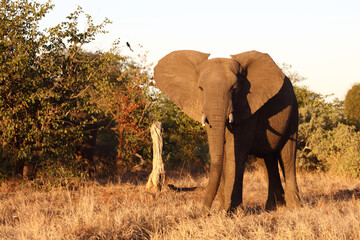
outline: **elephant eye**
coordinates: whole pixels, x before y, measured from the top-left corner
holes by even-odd
[[[203,88],[200,86],[199,85],[199,89],[203,91]]]
[[[233,90],[233,92],[237,90],[238,86],[238,84],[234,84],[231,89],[232,92]]]

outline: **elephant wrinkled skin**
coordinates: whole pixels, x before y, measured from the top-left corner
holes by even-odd
[[[265,160],[268,174],[268,198],[266,204],[266,209],[275,209],[278,202],[293,208],[300,205],[299,193],[296,180],[295,161],[298,124],[298,105],[291,82],[277,66],[268,54],[255,51],[251,51],[231,56],[231,58],[220,58],[208,59],[209,54],[187,50],[183,51],[175,51],[167,55],[159,61],[154,71],[156,84],[165,95],[185,112],[190,117],[200,122],[206,127],[209,143],[209,148],[211,160],[210,165],[209,181],[203,203],[203,212],[209,211],[216,194],[219,194],[223,208],[227,211],[234,211],[242,202],[242,192],[244,168],[249,154]],[[282,167],[285,179],[285,193],[281,183],[278,166],[279,161]]]

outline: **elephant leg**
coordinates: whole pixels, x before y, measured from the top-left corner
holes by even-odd
[[[226,167],[226,160],[225,155],[224,153],[223,168],[222,173],[219,186],[217,194],[217,197],[220,203],[220,205],[223,209],[224,205],[224,200],[225,202],[224,195],[224,190],[225,180],[225,176],[224,172]]]
[[[224,156],[223,169],[221,176],[219,188],[217,194],[219,202],[220,200],[220,205],[223,209],[225,201],[224,194],[225,179],[224,175],[225,177],[224,170],[226,165],[225,161],[226,161]]]
[[[295,163],[296,155],[296,142],[297,134],[295,133],[289,138],[281,151],[281,157],[280,161],[282,161],[284,169],[285,177],[285,196],[286,206],[292,208],[300,207],[300,201],[299,192],[296,179],[296,167]]]
[[[224,148],[225,158],[226,158],[224,171],[223,175],[224,179],[224,202],[223,207],[225,211],[229,212],[233,212],[238,206],[242,204],[243,174],[244,176],[245,163],[247,159],[248,155],[248,150],[244,151],[239,146],[236,135],[234,135],[226,129],[225,138],[226,140]]]
[[[281,180],[279,172],[278,163],[278,159],[279,155],[280,154],[276,153],[264,157],[264,159],[267,171],[268,183],[268,198],[265,207],[265,209],[269,211],[272,210],[276,209],[276,205],[279,204],[285,204],[284,194],[284,190],[281,183]]]

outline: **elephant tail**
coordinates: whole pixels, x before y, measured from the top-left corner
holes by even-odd
[[[177,187],[171,184],[168,184],[168,186],[170,189],[175,191],[178,192],[194,191],[197,189],[200,189],[200,187]]]

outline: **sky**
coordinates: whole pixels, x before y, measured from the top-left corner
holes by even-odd
[[[166,0],[53,0],[54,8],[41,22],[41,27],[45,28],[53,26],[65,20],[67,16],[79,6],[83,8],[84,12],[92,16],[97,24],[101,23],[107,16],[113,23],[106,27],[108,34],[100,36],[86,48],[90,50],[109,50],[116,39],[120,39],[122,53],[136,58],[137,54],[147,52],[148,62],[155,64],[164,56],[174,50],[194,50],[212,54],[210,57],[229,57],[229,55],[251,50],[255,50],[268,53],[280,66],[284,63],[292,65],[292,70],[307,78],[300,84],[308,86],[310,90],[326,95],[333,94],[328,100],[332,100],[336,97],[343,101],[348,90],[356,83],[360,83],[360,0],[326,0],[245,0],[178,0],[174,1]],[[128,41],[134,50],[134,54],[125,46]],[[85,17],[82,21],[85,30]],[[37,0],[43,4],[46,0]]]

